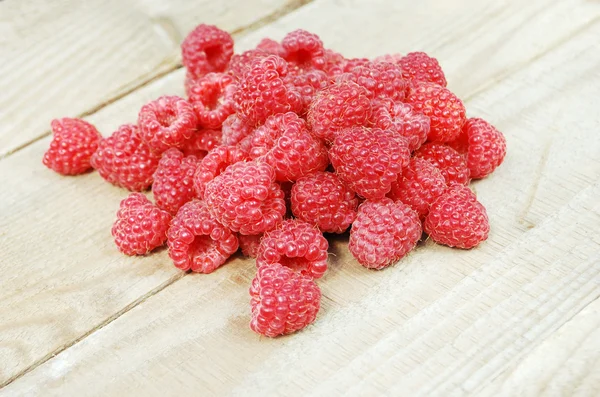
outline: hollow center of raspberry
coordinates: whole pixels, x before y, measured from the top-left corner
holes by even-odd
[[[288,58],[289,62],[296,64],[301,67],[307,66],[311,66],[313,56],[312,55],[309,51],[302,49],[288,55]]]
[[[200,235],[195,237],[194,241],[190,244],[188,253],[190,258],[192,261],[196,258],[201,258],[206,257],[212,250],[216,248],[216,242],[209,237],[211,236],[204,235]]]
[[[209,90],[206,94],[205,98],[203,98],[204,105],[207,109],[211,110],[215,110],[221,103],[220,99],[221,95],[221,91],[217,89],[213,90]]]
[[[296,257],[292,258],[283,256],[279,261],[281,265],[288,267],[293,270],[297,272],[301,272],[306,271],[309,267],[310,263],[311,262],[302,257]]]
[[[207,62],[212,65],[214,65],[218,62],[218,58],[219,58],[222,52],[222,50],[221,46],[217,45],[213,46],[211,46],[205,49],[204,51],[206,55]]]
[[[164,109],[164,111],[157,118],[158,122],[164,127],[168,127],[172,125],[175,121],[177,119],[177,115],[175,111],[171,109]]]

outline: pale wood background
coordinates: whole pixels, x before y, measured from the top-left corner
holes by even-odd
[[[0,2],[0,192],[0,361],[0,395],[307,395],[499,395],[600,396],[600,144],[598,106],[600,95],[600,2],[591,0],[480,1],[474,0],[383,1],[333,0],[133,1],[47,2],[7,0]],[[469,115],[487,118],[507,135],[509,153],[504,164],[490,177],[472,185],[489,212],[492,229],[489,241],[472,251],[453,250],[426,242],[394,267],[382,272],[367,271],[350,257],[343,237],[332,240],[331,269],[320,283],[324,294],[323,308],[315,324],[297,335],[273,340],[257,336],[248,329],[248,287],[254,271],[253,262],[238,258],[211,275],[186,275],[173,268],[164,251],[145,258],[126,258],[115,250],[109,231],[118,203],[128,192],[108,185],[95,174],[74,178],[61,177],[42,167],[41,158],[49,142],[48,127],[52,117],[84,115],[106,135],[123,122],[135,121],[139,106],[160,94],[182,94],[183,71],[179,67],[178,42],[199,22],[214,23],[236,33],[236,50],[248,49],[265,35],[278,39],[297,27],[318,32],[327,46],[350,56],[375,56],[387,52],[428,51],[442,62],[451,89],[465,99]]]

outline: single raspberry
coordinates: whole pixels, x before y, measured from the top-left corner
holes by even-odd
[[[217,129],[221,127],[225,119],[234,112],[233,95],[237,87],[232,76],[224,73],[210,73],[195,81],[189,92],[189,102],[191,103],[196,114],[199,126],[209,129]]]
[[[129,196],[121,201],[116,220],[112,227],[111,233],[119,250],[127,255],[144,255],[156,248],[162,246],[167,238],[167,232],[171,219],[171,215],[167,212],[157,207],[150,202],[144,194],[140,193],[131,193]]]
[[[321,292],[314,280],[309,277],[296,273],[287,267],[280,264],[274,264],[267,266],[261,267],[252,282],[250,290],[252,315],[251,316],[250,328],[257,333],[270,337],[274,337],[299,331],[314,321],[320,308]]]
[[[260,243],[256,263],[258,268],[278,263],[302,274],[316,279],[322,277],[327,269],[327,256],[328,242],[317,228],[301,220],[290,219],[282,222],[277,228],[265,233]]]
[[[329,85],[330,78],[324,71],[318,70],[309,70],[301,72],[298,74],[289,74],[286,79],[287,84],[293,86],[301,95],[303,104],[301,113],[305,113],[318,92]]]
[[[318,227],[322,232],[335,233],[342,233],[351,225],[355,218],[358,204],[358,200],[355,195],[334,173],[326,172],[316,172],[298,180],[292,187],[291,196],[291,208],[295,217]]]
[[[304,120],[293,112],[271,116],[266,120],[264,125],[258,127],[252,136],[252,147],[250,153],[251,159],[258,159],[272,166],[276,173],[276,181],[294,181],[301,177],[316,171],[323,171],[329,164],[326,147],[323,142],[309,133]]]
[[[466,112],[462,101],[446,88],[433,83],[425,82],[417,82],[409,91],[406,102],[410,104],[415,111],[422,113],[430,118],[430,131],[428,137],[429,141],[447,142],[456,139],[460,133],[462,127],[466,120]]]
[[[414,156],[422,158],[428,161],[441,171],[448,185],[459,184],[465,185],[469,183],[470,179],[470,173],[465,158],[455,150],[446,145],[432,142],[424,145],[414,153]]]
[[[266,163],[248,162],[240,162],[230,166],[206,185],[204,196],[211,213],[219,222],[233,231],[249,235],[259,234],[273,229],[282,220],[286,210],[283,191],[275,181],[275,170]]]
[[[226,146],[238,144],[241,140],[250,135],[254,130],[254,128],[242,119],[235,114],[231,114],[223,123],[222,130],[222,136],[221,143]]]
[[[238,234],[239,245],[241,250],[244,256],[254,258],[256,258],[258,254],[258,251],[263,234],[253,235],[248,235]]]
[[[298,29],[287,34],[283,39],[281,44],[284,50],[284,54],[283,58],[290,63],[298,66],[303,69],[315,69],[324,70],[326,63],[326,56],[322,41],[317,35],[301,29]]]
[[[163,96],[141,107],[138,117],[138,124],[141,136],[144,141],[150,148],[159,154],[172,147],[179,147],[183,146],[186,140],[190,139],[196,130],[198,122],[197,117],[191,104],[184,99],[176,96]]]
[[[230,34],[212,25],[201,24],[189,33],[182,43],[181,47],[182,51],[182,60],[184,65],[193,78],[199,78],[206,74],[213,72],[224,72],[233,54],[233,40]]]
[[[395,202],[387,197],[377,201],[366,201],[359,206],[357,217],[352,225],[349,242],[349,250],[362,266],[373,269],[382,269],[396,262],[413,249],[420,238],[422,233],[421,223],[416,212],[407,205],[401,202]]]
[[[420,147],[426,140],[430,129],[430,119],[421,113],[415,112],[411,105],[400,102],[394,102],[384,101],[374,107],[372,118],[374,127],[385,129],[392,129],[407,139],[409,150],[414,151]]]
[[[312,103],[310,104],[307,116],[308,123],[314,135],[320,138],[330,142],[334,140],[337,133],[344,128],[366,125],[371,116],[372,106],[366,89],[351,81],[344,81],[332,85],[318,92]]]
[[[185,142],[181,149],[181,150],[186,156],[193,155],[200,159],[206,156],[208,152],[221,145],[222,141],[222,134],[221,130],[205,129],[201,129],[194,133],[190,139]]]
[[[117,186],[123,187],[132,191],[142,191],[148,189],[152,183],[154,174],[161,156],[152,152],[148,146],[142,142],[137,126],[127,124],[121,126],[109,137],[100,141],[97,149],[91,159],[91,164],[105,180]]]
[[[238,89],[234,95],[236,113],[251,125],[257,125],[264,122],[271,115],[290,111],[297,112],[302,109],[302,97],[296,89],[285,84],[284,80],[288,72],[287,61],[277,56],[271,55],[264,58],[255,59],[250,68],[240,81]]]
[[[281,44],[278,42],[269,38],[263,38],[259,43],[256,48],[258,50],[266,52],[266,53],[283,57],[285,56],[285,51]]]
[[[490,227],[487,213],[484,206],[477,200],[475,195],[468,187],[460,185],[453,185],[433,203],[423,225],[425,231],[435,242],[449,246],[467,249],[473,248],[488,237]]]
[[[53,137],[49,148],[44,155],[43,160],[43,164],[49,168],[63,175],[76,175],[84,173],[92,168],[90,164],[90,160],[97,148],[98,144],[102,137],[95,127],[84,120],[71,118],[53,119],[51,126]]]
[[[401,58],[397,61],[401,68],[403,77],[412,82],[427,82],[434,83],[443,87],[446,87],[447,83],[444,73],[436,58],[431,57],[423,52],[412,52]]]
[[[385,54],[377,57],[373,59],[373,62],[385,62],[398,64],[400,60],[404,56],[401,54],[396,53],[392,54]]]
[[[199,198],[204,198],[204,193],[206,188],[206,184],[211,181],[229,166],[243,160],[247,159],[246,153],[236,146],[219,146],[209,152],[200,162],[194,175],[194,188],[196,193]]]
[[[193,177],[199,161],[195,156],[189,156],[185,157],[183,153],[176,149],[170,149],[163,154],[153,177],[154,181],[152,186],[152,190],[156,204],[160,208],[174,214],[178,211],[181,206],[190,201],[195,197],[195,192],[193,186]]]
[[[427,214],[431,205],[445,190],[447,186],[443,175],[435,166],[428,161],[422,158],[417,157],[411,159],[407,167],[403,169],[402,173],[392,185],[389,197],[395,200],[399,200],[408,205],[417,212],[422,220]]]
[[[400,68],[397,64],[384,62],[375,63],[371,62],[361,66],[356,66],[347,73],[342,74],[336,79],[339,81],[352,81],[363,87],[367,90],[370,99],[389,99],[393,101],[403,101],[406,95],[407,84],[406,80],[402,77],[402,72]]]
[[[211,273],[226,262],[229,257],[238,250],[238,241],[236,235],[227,228],[218,223],[211,215],[205,202],[194,199],[181,207],[172,221],[168,233],[168,241],[169,255],[176,267],[185,271],[189,270],[200,273]]]
[[[272,53],[257,49],[246,51],[240,54],[234,54],[231,59],[231,60],[227,69],[227,73],[228,73],[238,80],[242,78],[245,73],[250,69],[252,62],[256,59],[265,58]]]
[[[378,199],[383,197],[391,190],[391,185],[409,162],[410,156],[406,140],[402,137],[390,130],[370,129],[363,127],[354,127],[342,131],[336,138],[329,152],[331,162],[341,180],[359,195],[367,199]]]

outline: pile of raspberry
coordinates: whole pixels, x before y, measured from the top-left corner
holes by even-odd
[[[326,274],[328,259],[328,234],[349,232],[349,251],[364,268],[385,269],[407,255],[425,235],[436,243],[467,250],[487,239],[490,225],[485,209],[468,186],[470,180],[488,177],[502,162],[507,151],[503,134],[482,118],[467,118],[463,102],[447,88],[446,78],[437,60],[422,52],[386,55],[371,59],[349,59],[325,47],[318,36],[300,29],[290,33],[280,42],[265,38],[255,49],[234,55],[232,36],[216,27],[202,24],[194,29],[182,43],[186,98],[165,95],[143,106],[135,123],[124,124],[106,139],[87,121],[67,118],[52,121],[53,139],[42,163],[62,175],[77,175],[95,168],[106,181],[133,192],[121,202],[111,231],[117,248],[127,255],[145,255],[165,244],[175,266],[184,271],[210,273],[222,266],[237,252],[256,259],[256,275],[250,286],[251,330],[270,337],[292,333],[314,322],[320,308],[321,292],[316,280]]]

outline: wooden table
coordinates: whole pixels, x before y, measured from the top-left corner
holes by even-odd
[[[294,0],[164,1],[156,0],[32,1],[0,1],[0,374],[0,395],[145,395],[379,395],[599,396],[600,392],[600,5],[597,0],[529,1],[430,0],[422,1]],[[379,272],[366,270],[350,258],[344,238],[332,239],[330,270],[322,281],[323,307],[315,324],[297,335],[275,339],[261,338],[249,330],[248,286],[255,270],[252,261],[238,258],[210,275],[183,274],[172,266],[165,251],[144,258],[127,258],[116,251],[109,232],[119,201],[128,193],[106,183],[95,173],[73,178],[62,177],[43,167],[40,160],[49,143],[49,121],[54,117],[83,116],[107,135],[123,122],[133,122],[141,105],[162,94],[184,94],[178,43],[192,27],[201,22],[213,23],[234,33],[238,52],[252,47],[264,36],[280,39],[288,31],[301,27],[318,33],[328,46],[351,57],[424,50],[439,58],[453,91],[465,100],[469,115],[485,117],[505,133],[509,145],[505,163],[490,177],[471,185],[488,210],[492,229],[489,240],[473,251],[454,250],[426,242],[392,268]]]

